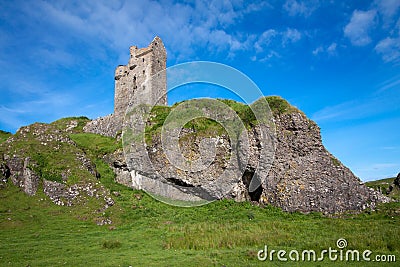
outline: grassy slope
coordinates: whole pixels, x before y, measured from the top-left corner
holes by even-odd
[[[145,133],[146,143],[150,145],[152,139],[155,135],[160,134],[162,126],[169,114],[176,106],[183,102],[178,102],[171,107],[161,106],[156,106],[152,109],[149,122],[146,126]],[[212,136],[225,134],[226,132],[222,126],[217,122],[213,120],[205,118],[196,118],[187,123],[182,127],[187,128],[191,128],[196,131],[195,135],[200,136]],[[233,110],[234,110],[241,120],[244,126],[248,129],[257,124],[258,122],[250,106],[233,100],[219,99],[218,100],[229,106]],[[270,108],[273,113],[281,114],[293,112],[300,112],[299,110],[292,106],[285,100],[278,96],[270,96],[265,98],[268,103]]]
[[[386,193],[386,192],[389,188],[389,187],[393,182],[395,178],[387,178],[385,179],[381,179],[379,180],[366,182],[366,185],[377,190],[380,188],[382,191],[382,192]]]
[[[0,144],[6,140],[12,135],[11,133],[3,131],[4,130],[0,130]]]
[[[327,218],[314,213],[308,215],[284,213],[273,207],[262,208],[246,203],[237,203],[225,200],[194,208],[177,208],[158,202],[140,191],[135,191],[116,184],[113,189],[120,191],[120,196],[115,198],[117,204],[108,210],[109,216],[116,222],[115,229],[111,230],[106,226],[98,226],[82,217],[85,213],[84,207],[60,207],[50,203],[42,193],[32,197],[28,197],[12,184],[5,190],[1,190],[0,227],[0,266],[58,266],[62,265],[71,266],[202,266],[266,266],[256,259],[256,252],[266,244],[271,248],[291,250],[334,248],[337,239],[343,237],[347,239],[350,248],[362,250],[369,249],[377,253],[394,254],[400,258],[400,245],[398,239],[400,231],[400,218],[390,213],[393,209],[342,218]],[[399,204],[390,204],[399,209]],[[308,265],[314,266],[315,262]]]
[[[77,122],[77,127],[70,131],[78,133],[82,131],[83,126],[87,123],[88,119],[84,117],[72,117],[58,120],[50,124],[36,123],[26,127],[22,130],[18,131],[13,137],[14,141],[9,144],[3,143],[0,147],[0,154],[6,152],[11,155],[15,154],[22,158],[30,157],[34,163],[31,168],[44,179],[60,182],[62,182],[62,173],[69,173],[69,182],[74,183],[81,180],[86,180],[92,178],[88,171],[84,171],[80,168],[82,164],[77,158],[77,154],[81,152],[81,150],[67,142],[60,142],[59,138],[67,137],[67,134],[59,131],[64,131],[68,126],[70,121],[73,120]],[[43,135],[46,140],[40,139]]]
[[[382,179],[374,181],[367,182],[366,184],[367,186],[372,188],[375,190],[382,192],[383,194],[387,194],[387,193],[389,190],[390,185],[392,185],[395,179],[396,178],[385,178],[387,179]],[[400,201],[400,190],[395,188],[389,195],[391,197],[396,200]]]
[[[77,148],[82,150],[91,157],[101,175],[100,182],[112,191],[118,191],[120,195],[114,197],[115,205],[107,210],[103,216],[113,219],[115,229],[110,231],[109,226],[96,226],[90,218],[96,203],[88,202],[84,205],[72,207],[60,207],[55,205],[40,191],[30,198],[9,182],[6,187],[0,190],[0,266],[188,266],[269,266],[271,262],[258,262],[257,251],[267,245],[272,249],[299,249],[314,249],[318,251],[329,247],[336,248],[335,242],[339,238],[347,238],[349,249],[370,250],[376,253],[395,254],[400,260],[400,244],[398,240],[400,233],[400,203],[393,203],[381,206],[377,212],[371,212],[358,215],[344,215],[339,218],[329,218],[316,214],[285,213],[274,207],[261,208],[247,203],[237,203],[227,200],[215,202],[205,206],[193,208],[179,208],[160,203],[141,191],[135,191],[113,182],[114,175],[109,167],[102,161],[101,156],[121,147],[114,139],[91,134],[83,134],[78,130],[69,136],[77,143]],[[66,122],[61,120],[54,124],[61,129]],[[359,266],[375,266],[364,262],[352,264]],[[317,263],[330,266],[331,262]],[[280,265],[284,263],[275,262],[271,265]],[[316,263],[308,263],[310,267]],[[289,261],[288,266],[294,265]],[[347,264],[343,262],[337,266]]]

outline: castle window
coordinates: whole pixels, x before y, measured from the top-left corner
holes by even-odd
[[[143,70],[143,74],[145,74],[145,70]]]
[[[157,42],[153,43],[156,45],[154,46],[157,46]]]
[[[145,60],[143,57],[142,61],[144,62]]]

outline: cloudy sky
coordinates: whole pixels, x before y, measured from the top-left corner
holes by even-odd
[[[265,95],[280,95],[302,110],[321,126],[323,141],[327,148],[363,180],[368,180],[396,175],[400,167],[400,0],[364,1],[295,0],[281,1],[146,1],[142,0],[120,1],[25,1],[0,1],[0,129],[15,132],[19,127],[36,121],[50,122],[61,117],[82,115],[94,118],[113,112],[114,69],[118,65],[127,63],[130,45],[146,46],[157,35],[163,39],[168,53],[167,66],[195,60],[207,60],[227,64],[248,75],[260,88]]]

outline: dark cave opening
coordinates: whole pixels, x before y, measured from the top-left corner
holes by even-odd
[[[263,190],[261,183],[260,184],[254,191],[253,189],[250,193],[250,184],[254,176],[254,179],[258,179],[256,176],[255,172],[251,170],[245,170],[245,171],[242,176],[242,180],[244,184],[245,185],[251,201],[259,201]]]
[[[167,177],[169,178],[166,178],[166,180],[176,185],[184,187],[194,187],[194,186],[180,179],[171,177]]]

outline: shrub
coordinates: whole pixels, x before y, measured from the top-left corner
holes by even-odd
[[[267,100],[271,110],[272,111],[275,113],[282,114],[286,113],[291,111],[292,109],[291,105],[284,99],[278,96],[270,96],[265,98]]]
[[[104,240],[102,244],[102,248],[107,249],[111,249],[120,248],[122,245],[120,241],[116,240]]]

